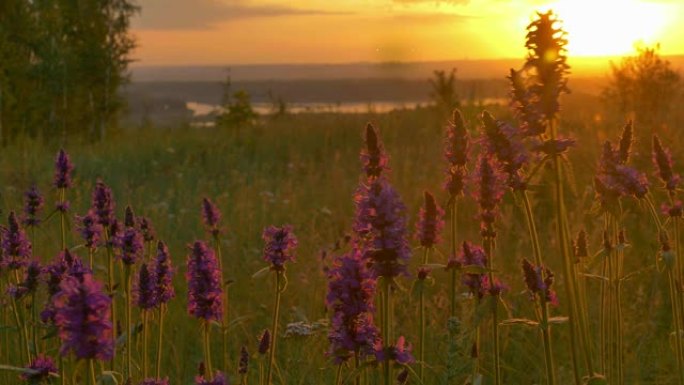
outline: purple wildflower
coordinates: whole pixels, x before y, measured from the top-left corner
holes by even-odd
[[[111,224],[107,227],[107,231],[109,236],[109,240],[106,246],[114,248],[121,247],[121,242],[123,238],[123,230],[121,225],[118,219],[115,218],[111,220]]]
[[[378,331],[373,321],[374,303],[374,298],[377,282],[364,263],[362,253],[355,249],[353,251],[336,259],[333,266],[328,273],[328,293],[326,299],[326,303],[333,311],[331,326],[328,336],[330,343],[330,349],[329,353],[337,364],[344,362],[356,353],[366,356],[373,353],[373,347],[378,337]]]
[[[568,93],[567,80],[568,65],[565,47],[567,43],[566,34],[557,24],[557,16],[550,10],[545,13],[538,13],[538,18],[527,27],[528,31],[525,44],[528,51],[528,56],[524,68],[533,70],[529,90],[533,96],[531,100],[533,108],[543,115],[544,119],[548,121],[554,118],[560,108],[559,98],[562,93]]]
[[[136,217],[131,206],[129,205],[130,206],[126,206],[124,216],[124,227],[127,228],[136,228],[137,223],[136,218]]]
[[[248,371],[249,361],[249,354],[247,350],[246,346],[242,345],[240,352],[240,357],[238,365],[238,373],[242,375],[246,375]]]
[[[98,180],[92,194],[92,208],[97,218],[98,223],[104,227],[109,227],[115,219],[114,212],[115,204],[113,198],[112,190],[102,181]]]
[[[466,166],[468,158],[469,144],[469,139],[464,120],[460,111],[457,109],[453,111],[452,120],[447,124],[444,156],[448,163],[448,167],[446,171],[447,177],[443,187],[450,193],[451,200],[462,193],[464,186],[464,180],[466,176]]]
[[[157,235],[155,230],[152,225],[151,221],[145,217],[138,217],[137,220],[136,226],[140,231],[142,235],[145,242],[151,242],[155,240]]]
[[[118,239],[118,246],[122,252],[119,256],[123,263],[127,265],[132,265],[142,258],[144,247],[144,240],[142,234],[135,228],[131,227],[127,227]]]
[[[92,209],[84,216],[76,216],[77,226],[78,231],[85,242],[85,246],[90,249],[93,249],[97,247],[102,236],[103,227],[98,222],[97,218]]]
[[[602,153],[599,163],[598,173],[596,179],[597,194],[602,202],[607,202],[611,197],[632,196],[638,198],[643,198],[648,191],[648,182],[644,174],[631,167],[624,164],[619,149],[615,149],[609,141],[605,141]]]
[[[632,121],[630,120],[624,127],[620,138],[619,145],[617,150],[618,160],[620,164],[626,164],[629,160],[631,154],[631,150],[633,143],[633,130]]]
[[[56,203],[55,207],[56,211],[60,212],[61,213],[66,213],[69,211],[70,207],[70,202],[67,200],[63,201],[61,201]]]
[[[555,292],[551,287],[554,281],[554,275],[549,269],[542,266],[537,266],[533,264],[526,259],[523,259],[522,266],[526,285],[532,300],[538,297],[544,301],[548,302],[555,306],[558,306],[558,300]]]
[[[569,148],[575,146],[576,142],[575,138],[559,138],[554,140],[548,139],[533,145],[532,148],[533,151],[542,153],[549,156],[552,156],[566,152]]]
[[[29,294],[35,293],[38,286],[40,276],[42,272],[42,268],[39,261],[35,260],[31,260],[26,269],[23,281],[16,286],[12,285],[8,289],[9,294],[17,300],[18,300]]]
[[[419,267],[417,271],[417,279],[421,281],[423,281],[428,278],[432,270],[428,267],[422,267]]]
[[[195,379],[195,385],[228,385],[227,379],[226,378],[222,372],[218,371],[216,371],[214,375],[214,379],[213,380],[205,379],[203,375],[196,376]]]
[[[214,251],[201,241],[196,241],[191,248],[191,253],[187,259],[187,269],[186,276],[189,285],[188,292],[188,310],[191,315],[209,321],[214,320],[218,321],[222,319],[223,308],[222,297],[223,293],[220,280],[221,274],[218,268],[218,263]]]
[[[137,279],[133,288],[133,293],[137,304],[141,309],[146,310],[152,309],[159,304],[155,295],[155,278],[153,274],[151,274],[146,263],[143,263],[140,267]]]
[[[2,239],[1,243],[3,260],[2,261],[2,266],[12,270],[17,269],[26,265],[31,255],[32,247],[24,231],[20,226],[17,220],[15,213],[13,211],[9,213],[8,222],[8,228],[1,228]]]
[[[58,371],[52,357],[41,354],[37,354],[36,358],[25,368],[33,371],[29,373],[21,373],[20,378],[24,381],[26,381],[30,384],[40,384],[46,382],[51,375],[56,375]]]
[[[295,256],[294,251],[298,244],[297,240],[290,225],[285,225],[281,227],[270,226],[265,229],[262,235],[262,239],[266,242],[263,252],[263,259],[267,262],[271,263],[271,268],[276,271],[283,271],[285,262],[294,260]]]
[[[524,190],[526,187],[519,172],[526,163],[528,159],[528,155],[522,140],[522,136],[519,129],[505,122],[495,119],[489,112],[485,111],[482,115],[483,127],[484,134],[483,143],[488,154],[495,157],[508,177],[508,185],[515,190]]]
[[[172,280],[174,273],[174,269],[172,265],[168,249],[168,247],[160,240],[157,245],[157,256],[155,260],[154,272],[155,284],[154,294],[159,304],[165,304],[171,299],[175,297],[175,290],[173,286]]]
[[[150,378],[142,380],[139,384],[140,385],[169,385],[169,381],[168,377],[163,379]]]
[[[420,210],[419,215],[419,219],[416,226],[416,238],[420,240],[421,246],[428,248],[433,247],[441,241],[441,232],[444,226],[443,215],[444,217],[444,211],[439,206],[431,193],[425,191],[424,196],[424,205]]]
[[[385,277],[389,278],[407,273],[407,264],[411,251],[407,239],[406,219],[405,215],[406,209],[399,195],[389,183],[383,178],[372,181],[370,185],[362,184],[357,190],[354,198],[356,206],[356,216],[354,226],[354,230],[358,236],[359,248],[365,251],[364,259],[368,262],[375,277]]]
[[[375,354],[377,362],[383,362],[389,360],[394,361],[398,364],[403,365],[413,363],[415,360],[411,353],[412,348],[410,344],[407,344],[404,337],[400,336],[397,340],[396,344],[392,346],[383,347],[381,339],[376,341],[375,350]]]
[[[218,235],[220,231],[219,227],[220,225],[219,223],[221,219],[221,213],[217,206],[208,198],[204,197],[202,201],[202,218],[205,225],[210,232],[214,236]]]
[[[463,241],[461,249],[458,258],[461,266],[485,268],[487,265],[487,257],[483,249],[479,246],[466,241]],[[463,283],[473,295],[481,299],[486,294],[487,290],[485,283],[486,275],[483,273],[465,273],[463,276]]]
[[[112,359],[114,352],[112,333],[112,326],[110,318],[110,297],[102,291],[102,285],[90,274],[84,274],[82,281],[71,277],[63,280],[60,286],[60,291],[55,297],[54,302],[56,311],[55,318],[59,336],[62,341],[60,352],[63,356],[72,351],[78,359],[91,359],[96,358],[104,361]]]
[[[657,174],[663,182],[666,189],[672,192],[676,189],[680,181],[680,175],[673,173],[673,164],[670,151],[662,146],[661,142],[657,135],[653,135],[653,154],[652,156],[653,162],[657,170]]]
[[[39,216],[44,204],[44,199],[35,185],[34,184],[31,188],[24,193],[25,204],[24,205],[24,217],[22,223],[26,226],[35,226],[39,225],[41,221]]]
[[[509,289],[508,285],[507,285],[498,278],[494,278],[493,283],[494,284],[490,284],[489,276],[485,275],[482,279],[482,284],[483,292],[492,296],[496,297],[507,291]]]
[[[74,168],[69,156],[64,149],[60,149],[57,155],[55,163],[54,186],[60,189],[69,188],[72,184],[72,178],[71,174]]]
[[[521,124],[521,128],[525,136],[537,136],[545,133],[545,126],[542,115],[535,103],[535,96],[529,90],[525,83],[525,79],[522,72],[511,69],[508,78],[512,87],[510,94],[511,100],[510,106],[514,109],[517,117]]]
[[[681,200],[677,200],[671,205],[664,203],[661,206],[661,212],[666,216],[673,218],[680,218],[683,216],[684,210],[683,204]]]
[[[264,355],[269,351],[270,347],[270,333],[268,329],[266,329],[262,334],[259,340],[258,349],[258,351],[260,355]]]
[[[368,179],[379,178],[384,170],[388,169],[389,160],[377,131],[372,124],[368,123],[365,132],[365,148],[361,151],[360,158],[365,172]]]
[[[490,232],[490,228],[498,214],[498,206],[504,194],[504,177],[499,170],[493,158],[482,155],[479,160],[475,176],[476,188],[473,195],[480,207],[480,216],[482,223],[483,236],[489,237],[493,237],[496,235]]]

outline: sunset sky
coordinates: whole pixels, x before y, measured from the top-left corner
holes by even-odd
[[[569,34],[571,56],[622,55],[633,50],[634,41],[640,40],[649,44],[660,42],[663,54],[684,54],[683,28],[684,0],[563,0],[550,1],[528,0],[279,0],[139,0],[143,12],[133,21],[133,30],[139,45],[134,55],[138,65],[171,65],[285,63],[338,63],[368,61],[430,61],[435,60],[511,58],[524,56],[525,28],[536,10],[552,8],[560,15]]]

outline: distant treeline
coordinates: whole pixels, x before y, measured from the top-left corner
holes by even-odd
[[[108,129],[115,125],[118,111],[122,108],[122,100],[118,95],[118,87],[127,80],[128,55],[136,44],[128,33],[130,18],[139,10],[132,0],[100,0],[86,1],[64,0],[1,0],[0,5],[0,136],[4,144],[21,135],[33,136],[79,136],[93,140],[103,137]]]

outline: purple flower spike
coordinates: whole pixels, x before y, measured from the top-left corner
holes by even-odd
[[[220,231],[219,227],[220,225],[219,223],[221,219],[221,212],[213,202],[208,198],[203,198],[202,205],[202,218],[205,225],[213,235],[217,235]]]
[[[142,234],[135,228],[128,227],[124,231],[123,235],[118,239],[118,245],[121,250],[120,258],[125,265],[132,265],[142,258],[144,249],[144,240]]]
[[[156,232],[152,225],[151,221],[145,217],[138,217],[136,224],[142,235],[145,242],[151,242],[155,240],[157,236]]]
[[[214,251],[201,241],[196,241],[191,248],[191,253],[188,257],[187,262],[187,271],[186,276],[189,285],[188,298],[188,310],[191,315],[209,321],[213,320],[217,321],[221,320],[223,311],[222,294],[223,294],[220,280],[221,274],[218,268],[218,263]]]
[[[58,334],[62,342],[60,354],[65,355],[72,351],[78,359],[91,359],[96,358],[104,361],[112,359],[114,351],[112,332],[112,326],[110,318],[110,297],[103,292],[101,284],[90,274],[85,274],[82,281],[71,277],[62,281],[59,292],[54,300],[56,312],[55,317],[55,323],[58,328]]]
[[[633,137],[633,130],[632,121],[630,120],[624,127],[620,138],[619,145],[617,153],[619,162],[621,164],[625,164],[628,162],[631,155],[631,151],[634,140]]]
[[[415,360],[411,353],[411,345],[407,344],[404,337],[400,336],[394,346],[382,347],[382,343],[379,339],[376,343],[376,350],[375,354],[377,362],[391,361],[395,361],[397,364],[404,365],[413,363]]]
[[[269,351],[270,347],[270,333],[268,329],[266,329],[262,334],[259,340],[258,349],[258,351],[260,355],[264,355]]]
[[[444,212],[442,209],[437,203],[433,195],[427,191],[424,193],[425,205],[420,209],[419,218],[416,228],[416,238],[420,240],[421,246],[426,248],[430,248],[441,242],[441,232],[444,226],[443,215],[444,217]]]
[[[155,260],[154,272],[155,284],[155,296],[159,304],[165,304],[171,299],[175,297],[175,290],[173,286],[172,279],[175,271],[172,265],[169,253],[168,248],[163,242],[159,241],[157,245],[157,256]]]
[[[115,219],[114,211],[115,205],[113,198],[112,190],[102,181],[97,181],[95,188],[92,195],[92,208],[97,218],[99,224],[105,227],[109,227]]]
[[[43,269],[44,279],[47,285],[49,299],[44,309],[41,313],[41,320],[45,323],[54,323],[55,308],[54,307],[54,296],[59,292],[62,281],[68,277],[73,277],[81,281],[84,275],[91,273],[89,268],[85,267],[81,259],[76,255],[70,253],[68,249],[64,249],[52,262]]]
[[[129,228],[135,228],[137,224],[136,217],[133,211],[131,206],[126,206],[125,210],[124,219],[124,227]]]
[[[290,261],[294,261],[295,257],[295,250],[298,244],[297,238],[295,236],[291,225],[285,225],[281,227],[269,226],[264,231],[262,237],[266,244],[263,253],[263,259],[271,264],[272,270],[279,271],[284,271],[285,262]]]
[[[664,187],[668,190],[672,192],[676,189],[680,181],[680,175],[673,173],[673,164],[670,151],[662,146],[661,142],[657,135],[653,135],[653,162],[657,170],[657,174],[664,184]]]
[[[78,231],[85,242],[85,246],[90,249],[93,249],[98,247],[102,234],[103,229],[102,225],[98,223],[98,219],[91,208],[85,216],[76,216],[77,226]]]
[[[238,373],[242,375],[246,375],[248,371],[249,361],[249,354],[247,350],[246,346],[242,345],[240,352],[240,357],[238,367]]]
[[[608,141],[606,141],[603,146],[602,154],[599,162],[598,173],[595,179],[596,190],[600,200],[605,203],[612,199],[624,196],[633,196],[637,198],[643,198],[648,191],[649,184],[644,174],[629,166],[625,165],[623,161],[625,156]]]
[[[326,303],[333,311],[331,326],[328,336],[330,343],[329,355],[332,355],[336,364],[344,362],[357,353],[363,356],[373,354],[373,347],[378,337],[378,331],[373,321],[374,299],[377,282],[367,268],[362,255],[358,250],[354,249],[353,251],[336,259],[333,267],[328,271],[328,293],[326,299]]]
[[[212,380],[205,379],[204,376],[200,375],[201,376],[196,376],[195,380],[195,384],[198,385],[228,385],[227,379],[226,378],[222,372],[218,371],[216,371],[214,375],[214,379]]]
[[[527,162],[529,157],[522,141],[522,133],[515,127],[502,121],[495,119],[489,112],[485,111],[482,116],[484,134],[483,143],[489,155],[495,157],[499,162],[503,170],[508,175],[508,186],[515,190],[524,190],[526,187],[520,175],[520,171]]]
[[[374,178],[379,178],[384,170],[388,169],[389,160],[377,131],[372,124],[368,123],[365,132],[365,148],[361,151],[360,158],[366,175],[369,179]]]
[[[457,259],[460,263],[460,266],[472,266],[484,268],[487,264],[487,258],[484,251],[480,246],[464,241]],[[487,288],[485,284],[486,276],[482,273],[467,273],[463,275],[463,283],[473,295],[481,299],[487,293]]]
[[[475,177],[476,189],[474,192],[474,198],[479,203],[480,209],[480,215],[484,231],[493,224],[498,214],[498,206],[504,194],[504,177],[499,170],[496,163],[491,157],[485,156],[481,156],[478,162],[478,166]],[[496,234],[483,233],[483,236],[494,237]]]
[[[35,293],[38,286],[40,276],[43,270],[40,264],[37,260],[32,260],[27,266],[23,281],[16,286],[13,285],[8,288],[8,294],[18,300],[29,294]]]
[[[64,149],[60,149],[58,153],[55,161],[55,165],[54,184],[58,189],[67,188],[71,187],[72,183],[72,172],[74,168],[69,156]]]
[[[554,281],[554,275],[549,269],[542,266],[537,266],[533,264],[526,259],[523,259],[522,266],[526,285],[532,300],[534,300],[536,296],[555,306],[558,306],[558,300],[555,292],[551,287]]]
[[[537,107],[535,97],[525,84],[525,78],[522,71],[518,71],[511,69],[508,78],[512,87],[510,94],[511,101],[510,106],[513,108],[520,123],[525,136],[537,136],[543,134],[546,128],[544,123],[542,114]]]
[[[354,199],[356,206],[356,214],[354,229],[359,239],[360,249],[364,250],[364,258],[370,265],[371,270],[376,277],[395,277],[402,274],[407,274],[407,265],[411,251],[407,240],[406,209],[399,195],[387,181],[381,178],[374,181],[369,185],[363,184],[357,189]]]
[[[17,269],[26,265],[31,255],[32,247],[24,231],[20,226],[15,214],[12,210],[9,215],[8,220],[8,228],[1,228],[2,240],[1,244],[2,248],[2,267],[12,270]]]
[[[56,375],[58,371],[52,357],[40,354],[25,368],[34,372],[28,373],[21,373],[20,378],[24,381],[26,381],[30,384],[41,384],[47,381],[51,375]]]
[[[466,174],[466,166],[468,158],[469,146],[469,138],[463,117],[460,111],[456,109],[453,112],[452,120],[448,123],[445,145],[444,156],[448,163],[446,173],[447,177],[443,187],[450,195],[452,199],[460,195],[463,191]]]
[[[169,385],[169,381],[168,376],[167,378],[161,379],[150,378],[142,380],[139,384],[140,385]]]
[[[137,279],[133,288],[134,297],[138,306],[139,307],[144,310],[148,310],[157,306],[158,304],[155,294],[155,277],[150,272],[146,263],[143,263],[140,268]]]
[[[41,212],[44,205],[44,199],[35,185],[34,184],[31,188],[24,193],[24,198],[25,202],[24,207],[24,217],[22,223],[26,226],[38,226],[41,220],[40,220],[39,216]]]

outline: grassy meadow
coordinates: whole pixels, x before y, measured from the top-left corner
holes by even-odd
[[[221,241],[229,286],[227,310],[229,321],[227,363],[222,362],[221,338],[215,331],[213,345],[214,368],[225,370],[238,383],[236,373],[240,347],[245,344],[250,353],[249,384],[259,382],[259,363],[265,360],[256,353],[260,332],[269,327],[274,299],[272,277],[252,277],[263,268],[261,232],[267,225],[291,223],[299,240],[296,262],[287,267],[288,284],[281,307],[280,336],[284,336],[287,324],[298,322],[327,324],[325,267],[331,265],[331,257],[348,249],[343,237],[350,233],[354,213],[353,194],[361,179],[359,152],[363,145],[363,129],[368,121],[378,127],[390,158],[390,178],[407,206],[411,235],[425,189],[433,192],[443,206],[448,198],[442,188],[445,166],[443,155],[446,116],[433,107],[379,114],[297,114],[273,120],[264,117],[256,127],[233,131],[214,128],[123,130],[105,142],[95,144],[63,143],[75,163],[74,186],[68,193],[72,226],[74,214],[84,214],[90,205],[92,188],[99,177],[113,188],[119,218],[126,204],[151,219],[160,239],[168,243],[177,273],[174,280],[177,296],[169,305],[165,329],[165,349],[161,372],[171,378],[171,384],[190,384],[202,359],[200,322],[186,314],[185,260],[194,239],[209,239],[200,221],[201,198],[210,197],[223,213]],[[623,283],[625,384],[676,384],[674,355],[669,338],[671,317],[665,274],[657,264],[658,236],[645,207],[636,200],[623,201],[625,231],[631,246],[625,250],[625,272],[637,272]],[[591,185],[602,140],[618,138],[623,122],[594,119],[598,106],[573,99],[562,112],[560,131],[575,137],[579,143],[569,152],[566,183],[571,233],[586,228],[592,254],[601,248],[602,219],[592,211],[595,197]],[[10,210],[21,210],[23,192],[34,182],[46,198],[46,212],[52,211],[58,194],[51,185],[54,157],[60,146],[56,141],[39,141],[26,139],[4,148],[0,163],[0,196],[4,218]],[[498,275],[511,287],[504,296],[511,318],[531,318],[532,304],[526,291],[520,266],[521,257],[530,258],[530,247],[521,202],[508,193],[504,198],[502,219],[497,222],[498,237],[495,254]],[[337,369],[326,355],[328,345],[325,327],[308,336],[288,336],[280,339],[275,380],[283,384],[332,384]],[[539,332],[524,325],[501,326],[502,371],[505,384],[544,383],[544,359]],[[449,275],[435,269],[434,282],[428,289],[426,384],[444,384],[449,340],[447,331]],[[567,315],[560,261],[555,243],[552,187],[544,184],[530,187],[545,260],[556,275],[561,306],[551,309],[553,316]],[[399,279],[404,291],[397,296],[395,330],[416,347],[418,330],[417,301],[410,295],[413,277]],[[52,260],[59,249],[59,220],[55,215],[34,232],[34,254],[44,261]],[[553,339],[559,384],[572,383],[568,324],[553,325]],[[459,202],[458,241],[480,239],[476,203],[468,196]],[[650,175],[650,130],[635,122],[635,163]],[[483,107],[501,119],[511,119],[509,109],[499,106],[467,106],[462,109],[472,136],[477,137]],[[11,325],[5,325],[1,335],[0,361],[17,366],[24,365],[11,343],[14,334]],[[466,329],[472,307],[464,289],[460,287],[459,318]],[[599,294],[587,296],[591,328],[598,328]],[[450,236],[445,232],[444,240],[431,260],[445,264]],[[467,371],[469,348],[465,340],[460,342],[456,360]],[[86,253],[76,232],[69,232],[67,242],[83,258]],[[95,275],[106,275],[105,256],[102,248],[95,256]],[[413,276],[421,258],[417,240],[410,240],[414,250],[410,270]],[[489,342],[485,337],[483,373],[489,375]],[[17,384],[16,373],[2,372],[0,383]],[[587,291],[598,293],[598,281],[588,278]],[[661,133],[667,144],[676,149],[672,133]],[[133,351],[134,366],[141,365],[140,349]],[[43,343],[53,354],[57,348],[52,338]],[[151,352],[156,352],[156,343],[150,343]],[[653,188],[659,202],[662,193]],[[681,158],[675,150],[675,162]]]

